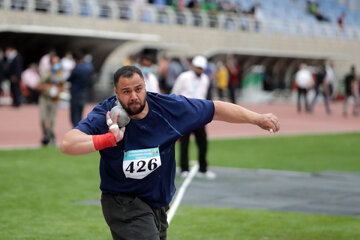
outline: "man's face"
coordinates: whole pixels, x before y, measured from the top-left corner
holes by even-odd
[[[200,77],[201,75],[204,71],[204,69],[194,66],[193,65],[192,69],[197,76]]]
[[[146,105],[146,92],[144,80],[137,74],[135,73],[131,78],[120,77],[116,87],[115,88],[115,93],[120,103],[127,113],[131,116],[137,115],[143,111]]]

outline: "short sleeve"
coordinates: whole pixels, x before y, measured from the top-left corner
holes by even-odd
[[[209,100],[196,99],[192,98],[188,98],[184,97],[183,103],[183,107],[185,111],[183,115],[181,116],[180,121],[180,125],[182,125],[182,133],[185,134],[193,130],[201,127],[207,124],[212,121],[214,114],[214,106],[213,101]]]
[[[108,127],[106,123],[106,115],[107,111],[110,111],[115,101],[113,96],[112,98],[105,101],[99,104],[89,113],[85,119],[81,120],[75,128],[83,132],[88,135],[103,134],[108,132]]]
[[[191,131],[198,128],[203,126],[212,121],[214,114],[214,103],[210,100],[197,99],[191,98],[187,98],[181,95],[170,94],[168,98],[162,100],[162,106],[167,106],[164,108],[162,108],[162,115],[166,117],[174,128],[182,135],[186,134]]]

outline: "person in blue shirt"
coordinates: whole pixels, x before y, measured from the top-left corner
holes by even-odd
[[[248,123],[257,125],[266,130],[276,132],[280,130],[279,119],[273,114],[262,114],[256,113],[234,104],[218,101],[204,100],[187,98],[180,95],[164,95],[145,91],[144,79],[141,70],[134,66],[126,66],[117,70],[114,75],[114,84],[115,96],[110,97],[96,106],[76,127],[65,134],[60,147],[62,152],[69,155],[81,155],[100,151],[100,175],[101,179],[100,188],[102,192],[101,201],[103,214],[114,239],[166,239],[168,225],[166,212],[175,192],[175,187],[174,183],[176,170],[175,151],[175,143],[181,136],[214,120],[219,120],[234,123]],[[109,112],[118,101],[125,110],[132,120],[125,126],[118,126],[117,121],[119,115],[115,114],[112,120]]]
[[[73,127],[76,127],[79,122],[82,118],[83,110],[86,103],[87,94],[92,78],[93,73],[94,71],[91,62],[84,61],[84,57],[82,53],[78,52],[74,52],[74,57],[76,64],[69,77],[67,81],[71,83],[70,90],[71,98],[70,102],[70,106],[71,120]]]

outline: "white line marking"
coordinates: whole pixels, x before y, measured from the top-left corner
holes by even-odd
[[[191,169],[188,176],[187,176],[185,180],[178,191],[178,192],[174,201],[173,204],[172,204],[168,214],[167,219],[169,225],[177,210],[183,197],[188,186],[191,182],[196,173],[198,172],[199,166],[198,164],[195,164]]]

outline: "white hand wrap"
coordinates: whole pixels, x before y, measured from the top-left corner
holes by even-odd
[[[113,124],[113,122],[111,118],[110,117],[107,121],[107,125],[109,126]]]
[[[110,126],[109,129],[119,128],[120,127],[116,124],[114,124]]]

